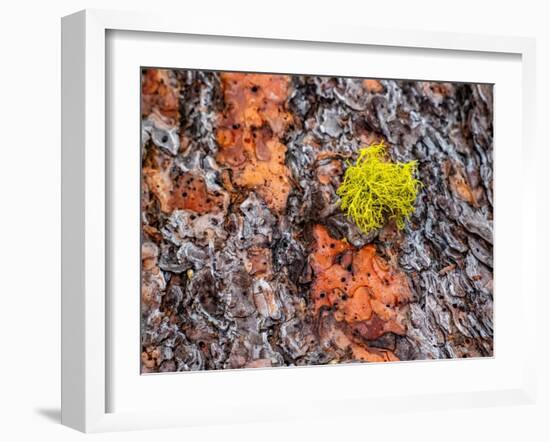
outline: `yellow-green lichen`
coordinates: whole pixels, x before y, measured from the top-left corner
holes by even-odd
[[[393,163],[387,160],[385,143],[381,142],[361,149],[354,165],[348,162],[342,183],[336,191],[341,200],[340,208],[351,218],[364,233],[368,233],[375,229],[382,227],[388,218],[394,220],[399,229],[404,228],[406,221],[414,211],[414,203],[421,184],[415,177],[417,166],[416,160],[406,163]]]

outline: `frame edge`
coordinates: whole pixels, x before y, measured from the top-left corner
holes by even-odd
[[[133,415],[106,412],[105,342],[105,198],[105,162],[105,118],[105,32],[110,29],[162,32],[184,32],[169,18],[160,19],[133,12],[93,9],[78,12],[62,18],[62,279],[62,424],[84,432],[96,432],[152,428],[186,426],[176,416],[158,417]],[[418,36],[403,47],[428,47],[430,38],[441,37],[440,43],[432,47],[440,49],[502,52],[520,54],[523,58],[524,86],[528,77],[535,80],[536,43],[533,37],[503,37],[435,32],[402,31],[386,42],[376,41],[364,42],[373,36],[372,30],[362,37],[360,44],[392,46],[394,41],[403,41],[404,37]],[[523,142],[530,160],[527,168],[531,169],[534,162],[536,135],[530,131],[534,125],[527,119],[534,114],[535,85],[530,85],[528,93],[524,97],[524,115]],[[526,376],[520,389],[505,392],[517,403],[535,404],[536,379],[534,367],[526,364]],[[277,38],[269,35],[271,30],[228,31],[227,28],[214,30],[208,28],[199,34],[210,35],[230,35],[245,37],[255,33],[257,38]],[[287,35],[278,38],[291,40],[332,41],[321,33],[317,35]],[[348,39],[357,40],[354,30],[348,30],[338,43],[349,43]],[[500,399],[497,405],[491,400],[476,407],[510,405]],[[536,283],[531,283],[529,297],[537,300]],[[191,26],[187,33],[192,33],[200,23]],[[467,408],[472,407],[471,398],[467,398]],[[386,37],[390,31],[386,29],[381,34]],[[452,408],[465,408],[454,403]]]
[[[61,161],[62,174],[61,181],[61,314],[62,318],[61,331],[61,420],[62,424],[81,431],[85,429],[85,378],[86,374],[85,343],[85,274],[84,270],[85,264],[84,254],[85,222],[84,200],[85,136],[85,12],[81,11],[66,17],[62,18],[61,27],[62,56],[61,61],[61,81],[62,85],[61,100],[62,136]]]

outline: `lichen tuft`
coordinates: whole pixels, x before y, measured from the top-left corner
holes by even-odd
[[[406,221],[414,211],[414,203],[422,182],[414,177],[417,170],[417,162],[413,161],[406,163],[392,163],[386,159],[386,147],[383,141],[361,149],[354,165],[348,162],[342,183],[336,191],[341,200],[340,207],[357,225],[366,234],[383,226],[387,220],[393,219],[399,229],[403,229]]]

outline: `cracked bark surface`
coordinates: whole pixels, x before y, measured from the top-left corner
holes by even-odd
[[[180,70],[146,69],[142,75],[142,251],[141,336],[143,373],[236,368],[492,356],[493,349],[492,85],[233,73]],[[360,147],[384,139],[392,161],[417,160],[422,188],[417,198],[415,213],[401,232],[391,222],[366,236],[340,211],[336,193],[348,161],[354,160]]]

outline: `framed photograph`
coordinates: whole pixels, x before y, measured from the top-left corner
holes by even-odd
[[[62,423],[85,432],[359,414],[373,412],[529,403],[534,400],[534,324],[527,310],[536,297],[535,279],[530,276],[527,257],[535,252],[535,197],[533,178],[534,42],[530,39],[335,27],[331,29],[244,26],[199,19],[184,25],[169,17],[85,10],[62,19],[62,221]]]

